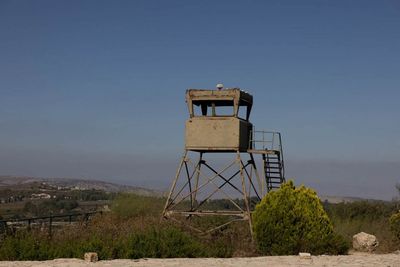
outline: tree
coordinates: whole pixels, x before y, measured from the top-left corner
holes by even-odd
[[[336,254],[346,253],[348,249],[348,244],[339,236],[334,234],[332,224],[321,203],[315,191],[303,186],[296,188],[291,180],[281,186],[279,190],[268,193],[256,207],[253,217],[253,228],[258,247],[262,253],[272,255],[279,255],[296,254],[300,252],[309,252],[315,254],[327,253]]]

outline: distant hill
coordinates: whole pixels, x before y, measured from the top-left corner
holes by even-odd
[[[329,203],[333,203],[333,204],[345,202],[353,202],[366,200],[371,201],[376,201],[378,200],[360,198],[358,197],[351,197],[333,196],[319,196],[320,200],[323,202],[327,201]]]
[[[50,186],[80,190],[87,190],[92,189],[101,190],[107,192],[128,192],[148,196],[161,196],[165,195],[165,192],[140,187],[124,185],[108,182],[96,180],[91,180],[67,178],[51,178],[29,177],[5,176],[0,176],[0,188],[5,187],[27,187],[34,183],[44,183]],[[372,201],[377,201],[372,199],[367,199],[356,197],[330,196],[318,196],[324,202],[326,201],[330,203],[352,202],[365,200]]]
[[[0,187],[24,187],[28,186],[33,183],[44,183],[50,186],[80,190],[87,190],[91,189],[100,190],[107,192],[126,192],[135,193],[140,195],[153,196],[161,196],[162,192],[155,190],[140,187],[124,185],[117,184],[103,181],[95,180],[74,179],[70,178],[51,178],[29,177],[3,176],[0,176]]]

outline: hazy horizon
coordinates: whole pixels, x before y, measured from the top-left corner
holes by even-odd
[[[275,2],[253,1],[249,3],[240,1],[83,1],[18,1],[0,1],[0,128],[0,175],[85,178],[105,180],[164,190],[169,187],[184,146],[184,123],[188,116],[184,96],[186,88],[214,88],[219,81],[227,87],[239,87],[253,94],[254,102],[251,119],[257,129],[282,131],[288,179],[293,177],[296,183],[315,188],[321,195],[355,196],[388,200],[397,196],[395,185],[400,182],[400,89],[400,30],[400,5],[398,1],[280,1]]]
[[[88,155],[66,157],[61,155],[53,155],[50,162],[44,163],[35,156],[23,158],[15,158],[15,166],[10,165],[6,168],[1,168],[7,172],[0,175],[20,176],[50,178],[68,178],[98,180],[127,185],[143,187],[156,190],[167,191],[178,166],[181,153],[177,153],[174,158],[170,157],[165,159],[156,156],[150,160],[149,158],[143,158],[139,155],[116,155],[109,157],[105,156],[98,158]],[[328,196],[356,197],[387,200],[400,197],[395,187],[398,182],[398,162],[353,162],[333,160],[302,160],[285,160],[287,179],[293,179],[296,185],[303,184],[316,190],[319,195]],[[382,180],[374,178],[380,175],[382,168],[389,175],[382,187]],[[216,166],[221,166],[221,161],[209,161]],[[44,168],[47,171],[36,171]],[[36,163],[31,159],[36,157]],[[77,171],[75,166],[81,166]],[[18,172],[12,171],[19,168]],[[367,179],[370,183],[364,183]]]

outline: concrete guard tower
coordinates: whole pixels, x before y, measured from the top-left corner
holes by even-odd
[[[216,90],[190,89],[186,91],[186,97],[190,118],[186,121],[185,134],[185,149],[170,190],[163,212],[163,217],[183,224],[201,233],[207,233],[225,226],[236,221],[248,221],[252,235],[251,213],[255,205],[269,191],[279,187],[281,183],[285,181],[283,154],[280,132],[256,131],[249,119],[253,103],[253,96],[239,88],[222,89],[222,85]],[[210,229],[202,230],[197,227],[191,226],[188,219],[205,215],[216,216],[227,216],[222,224],[214,226]],[[211,159],[217,153],[232,159],[218,169],[213,166],[212,161],[221,163],[221,159]],[[254,153],[261,155],[262,173],[258,171],[254,157]],[[217,208],[213,206],[213,199],[225,199],[224,208]]]

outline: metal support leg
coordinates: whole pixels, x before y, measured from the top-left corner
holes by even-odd
[[[267,183],[266,170],[267,172],[266,167],[266,158],[265,154],[262,154],[263,166],[263,173],[264,179],[262,179],[262,193],[264,197],[268,192],[267,187],[268,186]]]
[[[238,150],[237,155],[237,162],[239,166],[240,170],[240,174],[242,186],[243,196],[246,210],[248,222],[249,223],[250,233],[253,240],[252,218],[251,217],[250,207],[246,191],[246,186],[245,181],[244,170],[240,155],[240,153]]]
[[[256,165],[253,154],[251,153],[249,153],[252,163],[254,169],[254,173],[255,173],[257,179],[258,185],[260,192],[260,197],[263,198],[265,194],[264,193],[264,186],[261,178],[260,177],[258,170],[256,166]]]
[[[166,216],[167,209],[170,203],[169,203],[174,190],[175,190],[176,184],[180,174],[183,164],[186,159],[187,152],[186,149],[183,155],[177,171],[175,177],[175,178],[171,187],[166,203],[164,207],[163,213],[163,217],[167,217]]]
[[[200,152],[199,160],[198,162],[196,170],[195,168],[196,173],[195,180],[195,186],[194,190],[193,199],[194,203],[197,203],[197,195],[199,182],[200,174],[201,165],[203,160],[202,161],[203,156],[203,152]]]

